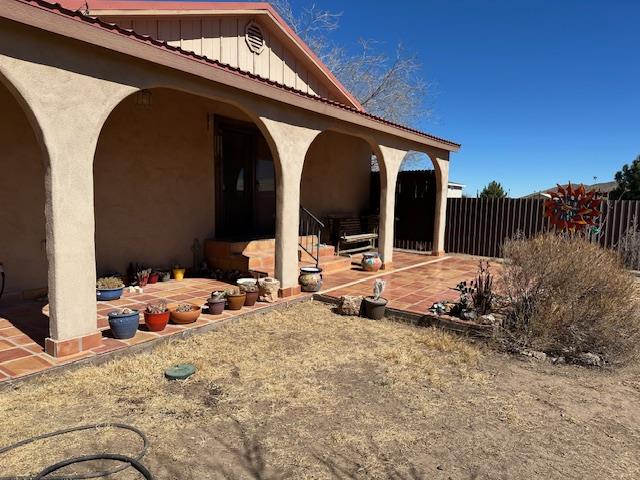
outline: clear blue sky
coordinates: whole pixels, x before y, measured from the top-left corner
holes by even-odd
[[[436,85],[435,95],[426,101],[435,109],[435,117],[417,126],[427,131],[462,143],[462,151],[453,155],[450,178],[467,185],[467,193],[473,195],[491,180],[498,180],[515,196],[554,186],[556,182],[578,182],[609,181],[624,163],[630,163],[640,152],[640,0],[421,0],[388,2],[365,0],[313,0],[317,7],[343,13],[341,28],[330,35],[334,40],[346,45],[354,45],[358,38],[380,40],[392,52],[398,42],[419,55],[426,79]],[[308,6],[312,0],[290,0],[297,8]]]
[[[319,8],[342,13],[341,27],[329,36],[342,45],[355,45],[359,38],[381,41],[392,54],[398,42],[417,54],[423,66],[424,77],[434,84],[433,95],[425,100],[435,114],[417,126],[425,131],[463,143],[461,151],[452,157],[450,179],[467,184],[466,192],[472,196],[492,179],[501,182],[512,196],[519,196],[569,181],[588,183],[610,181],[623,164],[631,162],[640,152],[640,0],[421,0],[388,2],[365,0],[290,0],[298,10],[313,3]]]
[[[466,0],[376,2],[364,0],[315,0],[317,7],[343,12],[340,29],[332,33],[332,39],[345,44],[354,44],[359,37],[383,41],[392,51],[399,41],[419,55],[427,79],[436,84],[436,93],[428,101],[435,111],[435,117],[418,126],[427,131],[463,143],[461,151],[452,158],[450,179],[468,184],[467,193],[473,194],[492,179],[499,180],[514,197],[568,181],[592,183],[594,175],[601,181],[609,181],[622,164],[631,162],[640,151],[640,0]],[[294,6],[309,5],[307,0],[292,0]]]

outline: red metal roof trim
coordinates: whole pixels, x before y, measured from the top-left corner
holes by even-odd
[[[179,47],[172,46],[165,42],[138,33],[132,30],[128,30],[111,23],[106,22],[98,18],[89,16],[81,12],[68,9],[57,3],[51,3],[44,0],[15,0],[23,3],[42,8],[91,24],[96,27],[105,29],[117,34],[123,35],[155,46],[210,65],[217,68],[261,82],[297,95],[337,107],[371,119],[378,122],[440,142],[459,148],[460,144],[402,125],[395,123],[380,117],[330,99],[307,93],[248,72],[243,71],[236,67],[199,55],[194,52],[185,50]]]
[[[97,10],[105,11],[112,10],[126,11],[131,10],[139,11],[152,10],[177,10],[186,12],[194,10],[209,10],[213,11],[238,10],[253,11],[270,15],[275,22],[311,58],[328,78],[349,101],[358,109],[364,110],[361,104],[344,86],[318,57],[315,53],[284,20],[273,6],[267,2],[254,2],[198,1],[134,0],[85,0],[64,0],[57,0],[62,7],[74,10],[80,10],[88,4],[89,12]]]

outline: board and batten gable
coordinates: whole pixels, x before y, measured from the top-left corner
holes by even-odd
[[[103,20],[168,43],[169,45],[178,47],[273,81],[309,94],[340,101],[326,81],[320,80],[319,76],[310,73],[310,65],[300,54],[296,54],[295,49],[287,46],[280,36],[262,23],[259,19],[249,15],[193,15],[145,17],[135,16],[100,16]],[[246,40],[246,26],[252,22],[260,27],[264,38],[265,47],[258,53],[252,52]]]

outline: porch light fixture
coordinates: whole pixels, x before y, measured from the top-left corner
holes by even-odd
[[[150,91],[146,90],[142,90],[136,93],[136,105],[143,108],[150,108],[152,104],[152,95]]]

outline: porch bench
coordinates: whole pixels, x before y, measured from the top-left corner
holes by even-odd
[[[377,227],[373,227],[373,232],[366,232],[368,226],[368,222],[361,218],[358,217],[354,218],[344,218],[339,220],[338,228],[340,233],[338,238],[336,251],[337,255],[345,253],[352,253],[370,250],[374,248],[378,238]],[[358,244],[360,245],[347,248],[343,248]]]

